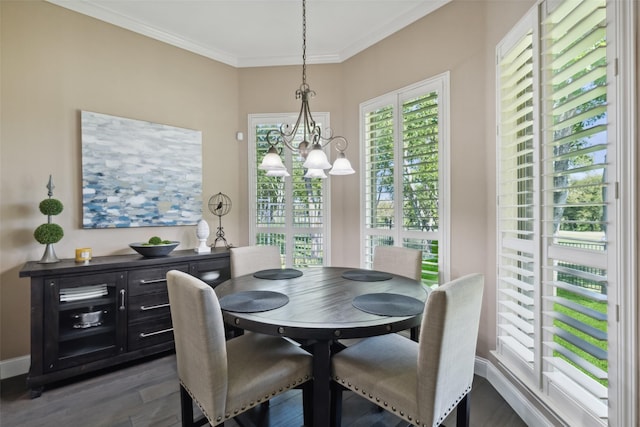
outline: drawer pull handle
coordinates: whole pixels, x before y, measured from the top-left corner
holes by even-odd
[[[120,311],[124,311],[126,307],[125,306],[125,297],[126,291],[123,289],[121,289],[120,292],[121,299],[121,303],[119,309]]]
[[[166,278],[162,278],[160,279],[156,279],[148,280],[142,279],[140,280],[140,284],[144,285],[145,284],[149,284],[162,283],[166,282]]]
[[[166,329],[148,333],[145,333],[143,332],[139,334],[140,338],[144,338],[148,337],[173,331],[173,328],[168,328]]]
[[[170,306],[169,302],[164,304],[160,304],[151,306],[148,306],[142,305],[140,308],[141,311],[146,311],[151,310],[158,309]]]

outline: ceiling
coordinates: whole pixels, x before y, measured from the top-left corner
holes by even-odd
[[[52,3],[236,67],[247,67],[302,64],[302,2],[298,0],[47,0]],[[343,61],[446,4],[451,0],[308,0],[307,5],[307,63],[338,63]]]

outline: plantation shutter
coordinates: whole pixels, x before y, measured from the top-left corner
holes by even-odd
[[[533,24],[530,16],[501,48],[498,53],[499,103],[498,198],[498,258],[497,331],[499,352],[510,359],[522,372],[534,378],[536,353],[535,338],[538,320],[537,308],[539,275],[536,268],[539,264],[538,221],[538,186],[536,178],[537,160],[537,148],[535,143],[534,74]]]
[[[284,178],[267,176],[265,171],[257,169],[269,148],[265,135],[272,129],[278,129],[282,123],[295,122],[296,117],[287,115],[250,115],[250,141],[255,141],[255,146],[250,146],[249,166],[252,183],[250,187],[250,212],[251,220],[250,244],[278,246],[286,266],[302,267],[322,265],[328,262],[327,234],[328,190],[325,179],[306,178],[302,177],[306,171],[302,166],[303,161],[298,155],[287,148],[282,149],[281,158],[292,176]],[[321,127],[329,121],[326,113],[318,113],[316,119]]]
[[[393,105],[388,104],[373,107],[364,113],[364,129],[365,155],[363,172],[365,182],[364,191],[365,207],[364,212],[365,234],[365,257],[367,266],[371,266],[375,245],[394,245],[393,230],[395,223],[395,193],[394,189],[395,151],[394,145],[395,135],[395,110]]]
[[[439,233],[440,155],[440,123],[439,92],[434,90],[426,93],[406,93],[402,100],[402,174],[401,178],[402,210],[401,214],[402,228],[398,233],[402,238],[402,246],[421,250],[423,254],[423,280],[429,284],[439,284],[438,264],[439,260]]]
[[[391,94],[385,95],[361,106],[363,145],[362,159],[363,181],[364,267],[371,267],[375,246],[394,245],[423,250],[423,283],[438,285],[441,267],[441,241],[442,231],[440,224],[446,202],[442,198],[443,177],[441,173],[443,145],[442,126],[444,91],[449,79],[438,77],[429,82],[420,83]]]
[[[607,328],[608,258],[607,239],[610,229],[608,217],[611,213],[609,171],[607,160],[608,142],[607,131],[606,6],[605,0],[588,0],[580,2],[568,1],[549,11],[543,21],[542,34],[544,41],[542,56],[543,60],[542,87],[547,102],[544,107],[543,150],[544,274],[543,344],[544,354],[543,374],[550,387],[568,395],[602,420],[607,418],[608,374]]]

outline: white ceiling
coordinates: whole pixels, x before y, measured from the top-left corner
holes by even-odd
[[[302,0],[47,0],[52,3],[147,36],[236,67],[245,67],[302,64]],[[307,0],[307,63],[339,63],[444,5],[451,0]]]

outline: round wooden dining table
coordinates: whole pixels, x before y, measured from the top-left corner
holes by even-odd
[[[290,338],[299,342],[313,354],[313,427],[330,426],[330,359],[333,342],[340,339],[360,338],[402,331],[420,325],[423,312],[407,314],[399,313],[374,314],[354,306],[354,302],[370,296],[384,299],[402,298],[421,301],[421,309],[427,297],[427,289],[418,281],[405,277],[379,272],[338,267],[312,267],[296,270],[283,268],[281,276],[291,278],[280,278],[277,274],[265,275],[269,278],[258,277],[260,272],[231,279],[217,286],[215,290],[223,309],[223,318],[227,324],[245,330]],[[274,294],[281,298],[278,309],[261,306],[257,297],[255,309],[237,306],[225,307],[223,302],[237,296],[261,294]]]

